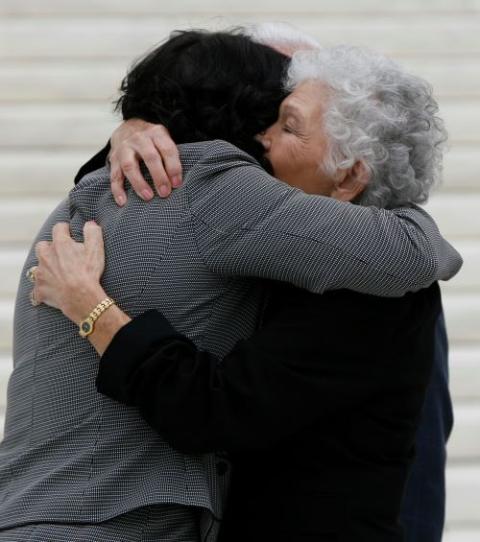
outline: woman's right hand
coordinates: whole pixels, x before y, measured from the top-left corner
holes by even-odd
[[[182,179],[182,168],[177,147],[171,138],[169,132],[164,126],[152,124],[139,119],[130,119],[119,126],[112,135],[109,159],[111,166],[111,185],[112,193],[118,205],[123,206],[126,202],[126,196],[124,188],[125,177],[129,181],[137,195],[146,201],[153,198],[154,194],[151,188],[142,175],[140,168],[140,161],[144,162],[152,177],[155,188],[160,197],[168,197],[172,189],[181,185]]]

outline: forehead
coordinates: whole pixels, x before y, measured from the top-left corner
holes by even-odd
[[[289,112],[295,114],[312,116],[310,115],[323,112],[329,99],[329,94],[326,86],[319,81],[313,81],[309,80],[302,83],[297,86],[290,95],[286,97],[282,103],[282,108],[285,112]]]

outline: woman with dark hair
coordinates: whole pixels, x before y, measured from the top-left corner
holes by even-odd
[[[141,325],[144,340],[133,341],[134,349],[143,355],[145,341],[159,330],[148,325],[148,309],[158,309],[188,340],[219,358],[225,356],[238,340],[249,338],[258,325],[269,290],[258,278],[282,280],[315,292],[348,287],[365,293],[402,294],[454,273],[459,264],[454,251],[441,239],[432,220],[418,209],[388,210],[354,206],[329,198],[310,196],[272,177],[261,167],[262,149],[255,144],[256,133],[267,129],[284,94],[281,83],[286,57],[237,33],[183,32],[152,52],[130,72],[123,84],[122,113],[165,124],[182,145],[180,150],[185,183],[166,200],[157,198],[147,206],[130,190],[126,205],[119,209],[111,197],[108,167],[104,167],[84,177],[41,228],[36,249],[28,254],[17,298],[14,345],[14,370],[10,383],[5,439],[0,448],[0,540],[17,541],[73,540],[92,541],[214,540],[223,514],[229,468],[221,454],[184,454],[173,448],[144,421],[137,410],[96,393],[97,352],[102,353],[114,333],[133,318]],[[77,287],[64,297],[65,276],[52,285],[49,272],[60,268],[49,258],[59,243],[74,252],[59,267],[74,279]],[[103,253],[96,241],[101,230],[90,221],[94,220],[104,229],[107,264],[104,271]],[[315,163],[307,157],[298,164],[299,176],[312,169],[316,175]],[[447,250],[455,259],[448,269],[437,261]],[[85,256],[88,264],[67,270],[68,264]],[[42,300],[60,309],[79,329],[56,310],[38,305]],[[68,240],[66,220],[75,239],[85,239],[85,245]],[[352,242],[352,231],[362,230],[362,244]],[[194,396],[197,390],[181,388],[181,393]],[[130,368],[119,362],[119,376]],[[255,503],[248,513],[261,514]]]

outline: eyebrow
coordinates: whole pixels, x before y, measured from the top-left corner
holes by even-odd
[[[282,114],[289,114],[295,116],[297,119],[302,120],[303,116],[300,109],[296,106],[289,103],[284,104],[286,105],[281,105],[280,109]]]

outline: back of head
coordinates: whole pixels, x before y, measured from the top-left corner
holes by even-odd
[[[291,24],[282,22],[267,22],[250,25],[246,29],[248,35],[256,42],[272,47],[278,51],[291,56],[297,51],[302,50],[318,49],[320,46],[319,42],[312,36],[303,32]]]
[[[173,33],[171,38],[151,52],[133,67],[121,84],[122,95],[117,104],[125,119],[136,118],[166,125],[176,144],[217,139],[226,140],[259,159],[263,156],[263,148],[253,138],[277,119],[279,105],[286,94],[282,81],[289,61],[286,57],[271,48],[253,41],[239,30],[229,32],[185,31]]]
[[[324,84],[329,92],[323,120],[324,128],[329,139],[330,150],[327,168],[333,175],[338,169],[347,169],[357,162],[362,162],[368,171],[370,178],[365,190],[358,199],[357,203],[382,207],[406,206],[425,202],[433,185],[440,180],[444,144],[447,138],[442,119],[438,117],[438,107],[429,84],[420,78],[408,73],[393,61],[371,50],[349,46],[337,46],[314,51],[299,52],[294,55],[288,74],[288,87],[293,88],[305,80],[316,80]]]

